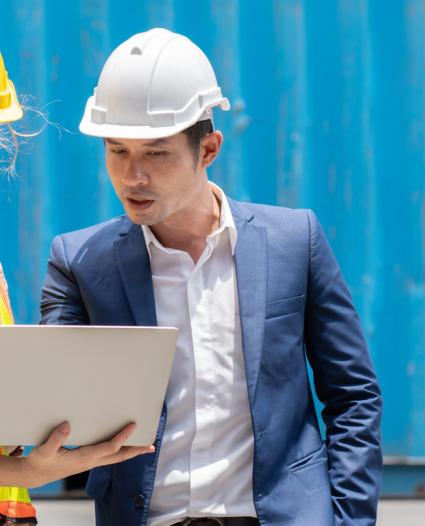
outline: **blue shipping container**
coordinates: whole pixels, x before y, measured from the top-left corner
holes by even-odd
[[[384,481],[384,492],[409,494],[425,492],[425,146],[425,0],[330,0],[318,1],[296,0],[79,0],[60,2],[49,0],[21,0],[1,3],[0,44],[10,75],[28,105],[46,112],[51,123],[41,134],[22,145],[16,180],[0,180],[1,259],[7,273],[17,321],[23,323],[38,321],[38,304],[50,242],[53,235],[99,222],[122,212],[112,190],[104,166],[102,141],[78,134],[78,124],[87,98],[92,92],[103,64],[112,49],[133,34],[154,27],[164,27],[183,33],[199,44],[211,59],[224,94],[232,101],[232,112],[217,115],[216,124],[225,134],[224,151],[209,175],[233,197],[247,200],[315,209],[341,264],[361,316],[383,390],[385,403],[384,430],[385,453],[390,467]],[[23,129],[36,130],[43,126],[43,119],[29,112]]]

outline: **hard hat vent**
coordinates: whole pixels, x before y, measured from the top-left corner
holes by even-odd
[[[141,48],[136,46],[137,47],[133,47],[131,51],[131,55],[142,55],[142,51]]]

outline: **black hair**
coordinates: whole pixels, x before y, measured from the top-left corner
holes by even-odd
[[[188,128],[184,129],[182,133],[186,134],[188,144],[192,151],[195,163],[196,164],[199,159],[199,151],[201,140],[207,135],[213,132],[213,126],[212,121],[210,119],[197,122]]]

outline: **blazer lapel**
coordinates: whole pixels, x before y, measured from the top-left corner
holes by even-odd
[[[265,321],[265,310],[267,286],[267,238],[266,229],[255,225],[251,223],[253,213],[247,215],[240,205],[229,199],[230,204],[238,234],[235,252],[235,265],[236,269],[243,348],[244,352],[248,391],[251,407],[253,407],[262,352]]]
[[[128,301],[137,325],[156,326],[157,322],[149,255],[141,227],[133,223],[130,229],[126,229],[120,233],[120,237],[114,242],[114,250],[121,278],[127,297]]]

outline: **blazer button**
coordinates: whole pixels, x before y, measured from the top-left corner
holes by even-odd
[[[145,499],[143,495],[141,494],[137,494],[133,496],[133,501],[134,503],[136,508],[143,508],[144,506]]]

